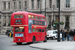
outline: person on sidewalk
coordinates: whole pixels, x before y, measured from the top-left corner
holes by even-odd
[[[66,35],[67,31],[68,30],[64,30],[65,34],[65,39],[66,41],[67,33]]]
[[[65,39],[65,33],[63,29],[62,31],[62,41],[66,40]]]
[[[69,36],[69,31],[68,29],[66,33],[67,37],[67,41],[69,41],[70,35]]]
[[[70,33],[70,41],[73,41],[74,31],[71,30]]]

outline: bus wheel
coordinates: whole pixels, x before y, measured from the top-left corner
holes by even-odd
[[[33,38],[32,42],[35,43],[35,36],[33,36]]]
[[[42,42],[47,42],[47,37],[45,35],[45,40]]]
[[[55,36],[54,35],[52,39],[55,40]]]
[[[23,43],[16,43],[17,45],[21,45]]]

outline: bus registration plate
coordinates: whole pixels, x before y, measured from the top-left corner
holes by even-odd
[[[23,33],[18,33],[20,34],[15,34],[15,37],[23,37]]]

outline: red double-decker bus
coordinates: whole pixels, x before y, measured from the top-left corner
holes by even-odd
[[[46,23],[46,19],[44,15],[32,13],[28,12],[21,11],[17,12],[12,13],[11,18],[11,25],[13,28],[13,42],[17,43],[17,45],[22,44],[22,42],[28,42],[26,43],[30,42],[41,41],[47,42],[46,31],[46,25],[47,27]]]

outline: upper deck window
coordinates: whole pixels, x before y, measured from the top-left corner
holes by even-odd
[[[39,19],[37,18],[39,17],[35,16],[36,19]]]
[[[44,20],[43,17],[42,20]]]
[[[32,19],[34,19],[34,16],[32,14]]]
[[[23,18],[23,15],[15,15],[14,18]]]
[[[45,20],[45,18],[42,19]]]
[[[40,20],[41,20],[40,16],[39,19]]]
[[[31,19],[31,15],[28,15],[28,18]]]

